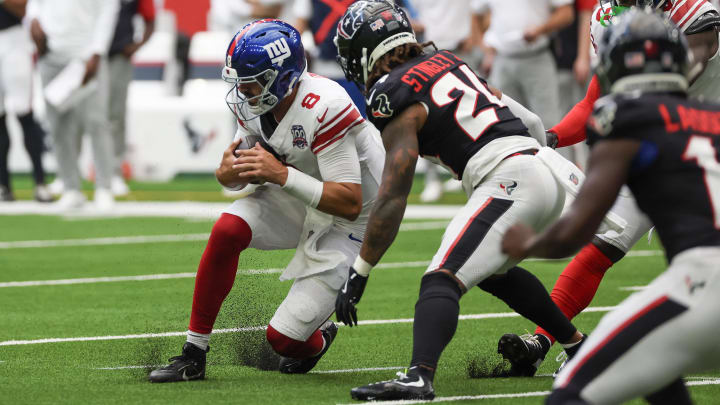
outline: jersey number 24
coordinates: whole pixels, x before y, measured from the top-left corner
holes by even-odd
[[[475,109],[481,95],[497,107],[505,107],[503,103],[483,84],[467,65],[462,65],[458,68],[473,86],[468,85],[451,71],[447,73],[435,82],[430,92],[433,102],[439,107],[443,107],[460,98],[454,115],[459,127],[475,142],[488,128],[499,121],[495,108],[492,104],[474,114]],[[450,95],[457,90],[460,94]]]

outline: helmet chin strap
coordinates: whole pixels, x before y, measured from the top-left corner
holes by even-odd
[[[362,56],[360,62],[362,68],[363,76],[363,83],[367,83],[368,73],[369,75],[369,69],[367,66],[367,48],[363,47],[362,50]]]
[[[290,83],[286,92],[283,96],[283,98],[289,96],[292,92],[296,83],[298,80],[302,81],[302,80],[307,74],[307,61],[303,69],[302,73],[298,76],[293,78]]]

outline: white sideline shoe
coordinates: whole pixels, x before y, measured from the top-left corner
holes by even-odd
[[[95,190],[94,197],[94,203],[97,209],[101,211],[107,211],[111,210],[115,202],[113,194],[109,189],[100,188]]]

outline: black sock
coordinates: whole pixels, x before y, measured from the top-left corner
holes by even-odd
[[[551,299],[543,284],[533,275],[520,267],[514,267],[502,275],[489,278],[478,284],[480,288],[503,300],[511,309],[545,329],[560,342],[567,342],[577,330]]]
[[[652,405],[691,405],[692,401],[689,393],[681,377],[678,379],[656,392],[645,397],[646,400]]]
[[[0,184],[10,190],[10,180],[8,168],[8,158],[10,143],[9,135],[6,124],[6,115],[2,114],[0,117]]]
[[[413,329],[413,352],[411,367],[417,366],[416,371],[432,382],[437,364],[442,352],[453,336],[457,326],[459,311],[459,302],[461,291],[456,281],[443,273],[433,273],[423,277],[421,284],[419,298],[416,304]]]
[[[40,185],[45,183],[45,175],[42,163],[42,157],[44,137],[45,133],[35,119],[32,112],[18,117],[20,123],[23,131],[25,147],[31,159],[33,174],[33,178],[36,184]]]

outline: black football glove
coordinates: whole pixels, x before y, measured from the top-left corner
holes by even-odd
[[[337,320],[351,327],[357,324],[358,319],[355,305],[360,301],[369,277],[358,274],[354,268],[350,266],[349,271],[349,275],[347,280],[342,288],[338,293],[336,301],[336,314]]]
[[[557,146],[559,141],[558,137],[556,133],[549,130],[546,130],[546,140],[547,146],[553,148],[554,150]]]

